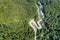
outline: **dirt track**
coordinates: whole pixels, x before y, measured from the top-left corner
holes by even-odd
[[[35,38],[37,38],[36,33],[37,33],[37,29],[40,29],[38,30],[42,29],[42,25],[40,23],[44,17],[44,14],[41,9],[43,9],[43,7],[40,2],[37,3],[41,6],[39,8],[37,4],[36,5],[38,14],[39,22],[38,20],[36,25],[36,21],[35,23],[34,19],[31,19],[29,23],[29,24],[33,29],[35,33],[35,37],[34,40],[38,40]],[[38,27],[37,25],[38,23]]]

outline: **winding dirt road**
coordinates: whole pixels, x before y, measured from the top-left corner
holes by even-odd
[[[39,20],[38,20],[36,25],[36,21],[35,23],[34,19],[31,19],[29,23],[29,24],[33,29],[35,33],[35,37],[34,40],[38,40],[36,39],[37,37],[36,32],[37,34],[37,29],[40,29],[38,30],[42,29],[42,25],[39,23],[42,22],[43,17],[44,19],[44,14],[41,9],[43,9],[43,7],[40,2],[37,3],[41,6],[40,7],[36,4],[38,15]],[[38,27],[37,25],[38,23]]]

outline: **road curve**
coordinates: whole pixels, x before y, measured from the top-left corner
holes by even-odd
[[[42,25],[39,23],[43,21],[42,20],[44,17],[44,13],[42,11],[43,7],[40,2],[37,2],[38,4],[36,4],[38,15],[39,20],[38,20],[36,25],[36,21],[35,23],[34,19],[31,19],[29,22],[30,27],[31,25],[31,29],[32,27],[35,33],[35,37],[34,40],[38,40],[36,39],[37,37],[36,32],[37,34],[37,29],[42,29]],[[40,7],[38,6],[39,3]],[[42,16],[42,17],[41,18],[41,16]],[[37,24],[38,24],[38,25],[37,26]]]

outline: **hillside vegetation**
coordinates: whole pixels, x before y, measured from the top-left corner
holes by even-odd
[[[44,18],[45,27],[41,30],[39,30],[40,35],[39,33],[38,38],[38,39],[43,40],[60,40],[60,0],[40,0],[40,1],[44,6],[45,20]]]
[[[29,40],[27,39],[32,40],[33,40],[34,36],[33,38],[34,34],[34,32],[33,31],[28,24],[29,20],[33,19],[31,18],[37,18],[37,14],[35,5],[36,1],[34,0],[0,0],[0,40]],[[37,20],[38,19],[36,19],[36,20]]]
[[[0,0],[0,40],[34,40],[34,34],[33,30],[28,24],[29,21],[34,18],[35,20],[36,22],[38,18],[38,15],[36,11],[37,10],[35,5],[36,1],[37,0]],[[45,18],[43,19],[45,24],[45,28],[44,26],[40,31],[39,29],[37,35],[39,36],[37,38],[40,40],[60,40],[60,0],[39,0],[44,6],[44,10],[43,11],[45,14]]]

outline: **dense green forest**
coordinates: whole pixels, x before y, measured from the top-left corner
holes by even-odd
[[[45,13],[44,24],[45,22],[45,27],[41,30],[39,30],[40,35],[39,33],[38,38],[38,39],[43,40],[60,40],[60,0],[40,0],[40,1],[44,6],[44,11],[43,12]],[[41,36],[42,35],[44,36]]]
[[[33,17],[36,21],[38,19],[38,15],[36,11],[37,10],[35,5],[36,1],[37,0],[0,0],[0,40],[34,40],[34,32],[32,28],[28,25],[29,19],[30,21]],[[44,10],[45,18],[43,19],[45,24],[45,28],[44,26],[43,29],[37,31],[39,32],[38,37],[39,40],[60,40],[60,0],[39,0],[44,6]]]

